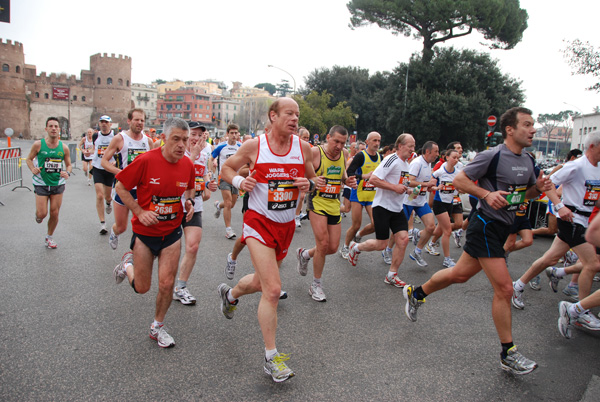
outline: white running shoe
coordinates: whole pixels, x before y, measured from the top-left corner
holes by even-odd
[[[216,209],[214,216],[215,218],[219,218],[221,214],[221,210],[219,200],[215,201],[214,205]]]
[[[125,264],[133,264],[133,255],[132,251],[128,251],[123,255],[121,260],[119,264],[114,268],[113,273],[114,279],[115,277],[116,284],[120,284],[127,276]]]
[[[297,261],[298,259],[297,269],[298,273],[302,276],[306,276],[307,274],[308,264],[310,260],[303,257],[304,248],[298,248],[297,251]]]
[[[188,287],[177,288],[176,286],[173,293],[173,300],[177,300],[181,302],[181,304],[188,305],[195,305],[196,303],[196,298],[190,294],[187,288]]]
[[[296,228],[301,228],[302,224],[301,226],[300,216],[296,216],[295,218],[295,222]]]
[[[46,236],[45,241],[45,246],[49,249],[56,249],[57,247],[57,243],[53,240],[51,236]]]
[[[462,229],[458,229],[458,230],[452,232],[453,238],[455,243],[458,248],[462,247],[461,243],[463,231]]]
[[[434,243],[430,241],[426,246],[425,249],[429,254],[435,256],[439,256],[440,254],[440,253],[435,244],[436,243]]]
[[[159,346],[163,348],[169,348],[175,346],[174,339],[168,334],[164,325],[162,325],[157,329],[151,326],[150,333],[150,338],[157,341]]]
[[[452,258],[450,257],[445,257],[443,263],[443,267],[450,268],[455,266],[456,264]]]
[[[99,231],[100,235],[106,235],[108,233],[106,228],[106,224],[104,223],[102,223],[101,226],[100,233]]]
[[[389,250],[389,252],[387,246],[381,253],[384,261],[387,265],[391,265],[392,261],[392,250]]]
[[[309,294],[311,295],[312,299],[318,302],[326,302],[326,297],[323,291],[321,286],[317,285],[313,282],[310,287],[309,290]]]
[[[113,250],[116,250],[118,246],[119,239],[119,235],[116,235],[111,227],[111,232],[109,237],[109,241],[108,242],[110,246]]]
[[[236,237],[236,235],[231,227],[227,228],[226,229],[226,233],[225,237],[228,239],[235,239]]]
[[[227,257],[227,264],[225,268],[225,274],[227,278],[227,279],[232,280],[234,277],[237,261],[232,259],[232,253],[229,253]]]
[[[340,252],[339,252],[342,258],[347,259],[348,259],[349,249],[349,247],[345,245],[343,245],[343,246],[340,250]]]
[[[422,253],[417,253],[417,252],[413,250],[409,255],[410,259],[414,260],[419,266],[424,267],[428,266],[427,262],[422,258]]]
[[[111,214],[112,210],[112,203],[107,203],[105,208],[106,214]]]

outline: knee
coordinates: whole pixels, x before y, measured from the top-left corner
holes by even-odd
[[[267,287],[263,287],[262,291],[267,300],[270,304],[277,304],[279,300],[281,289],[281,284],[274,284]]]
[[[446,227],[448,228],[444,228],[443,227],[442,232],[445,237],[449,237],[450,236],[452,232],[452,228],[450,227]]]
[[[435,224],[433,223],[429,223],[431,224],[426,224],[425,226],[425,230],[430,233],[434,233],[433,232],[435,229]]]
[[[377,240],[376,246],[376,250],[380,251],[385,249],[386,248],[388,244],[388,240]]]
[[[525,239],[522,239],[522,244],[523,242],[524,247],[530,247],[533,243],[533,238],[529,238]]]
[[[194,243],[188,244],[186,244],[185,252],[188,254],[190,254],[196,256],[197,253],[199,248],[199,243],[195,242]]]
[[[150,289],[150,283],[145,284],[139,284],[134,281],[136,280],[132,280],[131,285],[134,291],[139,294],[143,294],[147,293]]]
[[[168,278],[163,278],[159,279],[159,292],[164,294],[165,293],[170,293],[173,291],[175,280],[175,276],[172,276]]]
[[[329,242],[326,238],[325,240],[319,241],[316,242],[316,248],[321,252],[326,252],[328,255],[329,253],[329,248],[330,250],[329,243]]]
[[[512,298],[513,294],[513,286],[512,282],[508,281],[508,282],[498,286],[498,287],[495,291],[495,296],[503,300],[509,300]]]
[[[328,245],[327,250],[327,255],[337,254],[337,246],[334,244],[330,245]]]
[[[53,219],[58,219],[59,213],[59,208],[54,208],[50,210],[50,218]]]

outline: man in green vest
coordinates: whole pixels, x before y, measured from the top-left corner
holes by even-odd
[[[48,229],[45,241],[46,248],[53,249],[58,247],[52,236],[58,223],[58,218],[64,192],[66,179],[70,176],[72,169],[68,147],[60,141],[60,128],[58,119],[54,117],[49,117],[46,122],[47,137],[34,142],[26,161],[27,165],[33,174],[33,183],[36,196],[36,209],[35,218],[37,223],[41,223],[48,214],[48,208],[50,212],[48,223]]]

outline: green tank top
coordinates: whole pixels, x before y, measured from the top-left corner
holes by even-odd
[[[46,142],[46,139],[41,139],[41,145],[40,150],[37,156],[37,164],[41,171],[40,174],[33,177],[33,185],[52,186],[57,186],[65,183],[65,179],[60,177],[60,174],[63,168],[64,154],[63,144],[60,140],[56,148],[49,148]]]

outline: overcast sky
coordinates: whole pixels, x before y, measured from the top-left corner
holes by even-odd
[[[134,1],[110,0],[95,2],[68,0],[12,0],[11,5],[11,24],[0,23],[0,37],[24,43],[25,63],[37,65],[37,73],[64,72],[80,76],[80,70],[89,68],[89,56],[96,53],[123,54],[132,57],[132,82],[149,83],[156,78],[190,80],[216,79],[224,82],[230,89],[233,81],[240,81],[249,87],[262,82],[278,83],[283,79],[291,79],[286,73],[266,66],[270,64],[290,72],[299,88],[304,85],[304,77],[317,68],[337,65],[367,68],[371,72],[390,71],[422,48],[421,41],[393,34],[374,25],[353,30],[348,27],[350,15],[346,7],[347,0],[310,0],[296,1],[274,0],[169,1],[159,0]],[[491,50],[480,44],[484,39],[477,33],[441,45],[469,48],[490,52],[493,58],[498,59],[503,72],[522,81],[527,99],[525,105],[537,114],[580,109],[587,113],[600,104],[600,95],[584,90],[595,82],[593,77],[572,76],[561,50],[565,47],[565,40],[582,39],[600,47],[600,41],[594,31],[600,11],[600,3],[596,0],[571,1],[547,0],[521,0],[521,6],[529,12],[529,28],[525,31],[523,41],[512,50]]]

